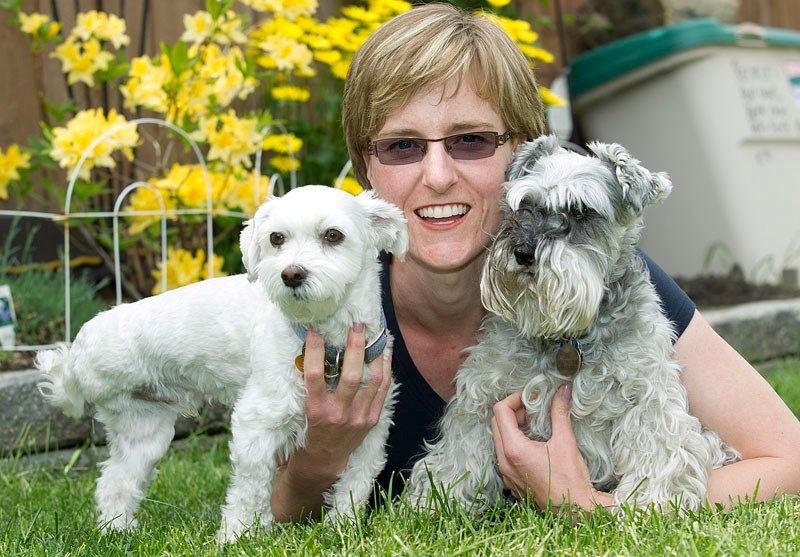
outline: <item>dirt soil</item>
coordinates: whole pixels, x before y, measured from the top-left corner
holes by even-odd
[[[800,287],[796,286],[792,287],[783,285],[761,284],[755,284],[745,280],[744,274],[738,266],[734,266],[730,273],[726,275],[707,275],[690,278],[675,277],[675,281],[695,302],[701,309],[716,308],[756,301],[800,298]],[[14,352],[0,362],[0,372],[33,368],[34,352]]]
[[[695,302],[702,309],[724,307],[748,302],[796,298],[800,298],[800,289],[799,285],[758,284],[747,281],[740,267],[735,264],[727,275],[702,275],[689,279],[675,276],[675,280],[679,285]]]

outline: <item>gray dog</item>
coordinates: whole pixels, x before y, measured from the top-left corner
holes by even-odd
[[[428,453],[413,469],[409,488],[412,497],[425,505],[433,481],[459,502],[478,509],[502,499],[503,482],[497,472],[490,423],[494,403],[520,390],[529,415],[528,436],[543,441],[551,437],[550,410],[552,398],[559,385],[572,381],[571,417],[578,444],[596,489],[613,492],[616,509],[624,502],[636,507],[696,509],[706,502],[708,472],[738,458],[738,454],[689,414],[687,397],[673,352],[674,332],[664,315],[642,259],[636,252],[645,207],[667,196],[672,188],[667,175],[647,171],[618,144],[591,144],[592,157],[561,149],[555,136],[546,136],[524,145],[510,167],[504,206],[506,216],[487,258],[481,284],[482,301],[491,313],[483,324],[479,344],[472,349],[456,377],[456,393],[440,423],[440,438],[428,446]]]

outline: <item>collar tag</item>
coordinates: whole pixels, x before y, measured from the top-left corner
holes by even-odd
[[[568,341],[562,339],[559,344],[559,348],[556,354],[556,367],[559,373],[567,377],[571,377],[577,374],[582,365],[582,348],[580,342],[576,339],[572,339]]]

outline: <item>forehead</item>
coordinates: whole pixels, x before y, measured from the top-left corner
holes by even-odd
[[[301,187],[281,197],[271,200],[264,208],[261,219],[270,227],[283,229],[290,228],[299,230],[306,228],[317,229],[331,227],[347,228],[357,230],[365,225],[363,211],[352,195],[342,191],[327,187],[310,188],[306,187]]]
[[[443,84],[423,89],[413,95],[405,105],[387,116],[378,133],[382,137],[411,135],[434,136],[439,137],[465,131],[505,131],[498,129],[503,126],[503,119],[494,105],[476,93],[469,79],[459,83],[453,79]]]
[[[512,209],[518,209],[523,199],[549,209],[568,207],[590,207],[597,212],[609,218],[613,218],[615,205],[621,193],[615,185],[617,182],[609,166],[593,157],[588,157],[570,152],[560,152],[538,160],[529,173],[507,184],[507,200]]]

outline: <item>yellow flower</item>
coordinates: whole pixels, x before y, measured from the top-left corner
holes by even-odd
[[[549,89],[544,87],[539,88],[540,95],[544,103],[551,106],[564,106],[567,102],[562,98],[555,94]]]
[[[269,161],[271,166],[281,172],[288,172],[297,170],[300,166],[300,161],[292,157],[282,156],[274,156]]]
[[[296,154],[303,148],[303,140],[290,133],[288,134],[273,134],[265,137],[262,143],[262,149],[265,151],[271,151],[281,153]]]
[[[265,52],[266,60],[261,60],[262,65],[267,68],[273,67],[279,70],[289,72],[295,71],[299,73],[308,74],[313,74],[313,70],[311,66],[313,59],[313,55],[308,47],[302,43],[288,37],[273,35],[262,41],[257,45]]]
[[[269,11],[277,16],[281,16],[290,19],[295,19],[302,16],[313,16],[318,7],[318,0],[240,0],[241,3],[252,8],[257,11]]]
[[[554,60],[554,56],[550,52],[538,47],[527,45],[521,44],[523,45],[518,45],[524,54],[530,58],[534,59],[538,59],[546,63],[552,63]]]
[[[343,58],[340,52],[335,50],[315,50],[314,55],[315,59],[330,66],[338,62]]]
[[[50,39],[54,37],[60,29],[60,23],[51,21],[50,17],[40,13],[36,13],[26,14],[21,11],[19,15],[20,21],[20,27],[21,31],[29,35],[35,39],[40,38]]]
[[[350,176],[345,176],[337,185],[338,189],[345,191],[353,195],[357,195],[363,191],[363,189],[356,179]]]
[[[92,142],[101,135],[109,132],[110,134],[104,141],[100,141],[87,156],[81,168],[79,176],[84,180],[89,179],[91,169],[95,167],[115,168],[116,164],[112,156],[115,151],[120,150],[129,161],[133,158],[132,148],[138,143],[139,137],[135,126],[128,125],[125,117],[111,109],[106,118],[101,108],[81,111],[63,127],[58,127],[53,130],[52,148],[49,154],[63,168],[67,168],[71,173]]]
[[[229,44],[233,43],[242,44],[248,40],[242,30],[243,23],[240,17],[234,12],[230,10],[221,16],[221,21],[215,21],[207,11],[198,11],[193,15],[185,14],[183,18],[184,32],[181,36],[182,41],[197,44],[212,41],[221,44]]]
[[[186,14],[183,17],[184,31],[179,40],[189,43],[200,43],[204,42],[211,37],[214,31],[214,21],[210,13],[203,11],[197,11],[194,15]]]
[[[168,248],[166,267],[166,285],[168,290],[183,286],[203,280],[208,277],[208,266],[206,262],[206,254],[198,249],[193,256],[189,251],[179,248]],[[162,278],[164,271],[159,260],[157,268],[152,271],[152,275],[156,280],[152,293],[157,294],[162,292]],[[214,254],[212,260],[212,266],[214,270],[213,276],[226,276],[222,269],[224,257]]]
[[[216,118],[211,118],[204,125],[204,133],[210,146],[208,160],[219,160],[233,166],[240,165],[245,168],[249,168],[253,165],[250,156],[256,152],[261,141],[261,136],[256,118],[243,117],[239,118],[236,114],[232,109]]]
[[[75,26],[70,34],[86,42],[93,38],[110,41],[117,50],[125,45],[129,44],[130,39],[126,34],[126,24],[125,20],[115,15],[95,10],[91,10],[86,12],[80,13],[76,17]]]
[[[21,151],[18,145],[12,143],[8,148],[4,154],[0,148],[0,199],[8,199],[8,186],[11,181],[19,180],[20,176],[18,171],[21,169],[26,169],[30,167],[30,153],[26,153]]]
[[[381,20],[376,12],[360,6],[346,6],[341,8],[341,13],[347,17],[358,22],[370,24],[377,23]]]
[[[270,177],[259,174],[258,191],[255,191],[256,175],[255,170],[249,173],[239,176],[237,175],[226,200],[227,207],[233,209],[238,209],[247,215],[254,215],[256,207],[265,201],[269,194],[269,187]]]
[[[94,75],[97,71],[107,69],[114,56],[109,52],[102,50],[99,40],[93,38],[80,44],[70,37],[55,49],[51,56],[60,60],[62,64],[62,70],[68,74],[68,83],[73,84],[84,81],[89,87],[94,87]]]
[[[168,113],[169,99],[165,88],[172,78],[172,74],[165,56],[161,55],[160,64],[156,64],[147,56],[137,57],[132,60],[128,74],[128,80],[119,88],[125,99],[125,108],[134,109],[139,106],[163,114]]]
[[[487,0],[487,2],[491,7],[496,8],[501,8],[506,6],[511,3],[509,2],[512,0]]]
[[[304,102],[308,101],[310,97],[310,91],[303,88],[292,86],[280,86],[271,88],[271,95],[273,99],[281,101]]]

